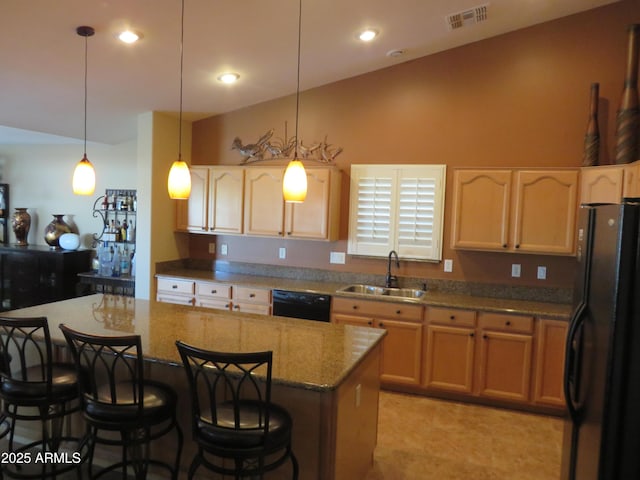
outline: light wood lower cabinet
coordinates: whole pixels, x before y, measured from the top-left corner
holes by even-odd
[[[536,351],[535,374],[533,401],[538,404],[562,407],[566,406],[563,388],[563,381],[565,358],[565,342],[568,325],[565,321],[541,318],[538,322],[536,332]]]
[[[423,324],[423,306],[342,298],[337,297],[332,300],[332,322],[360,326],[368,326],[386,329],[387,333],[383,341],[380,380],[386,383],[404,385],[420,385],[421,379],[421,368]]]
[[[429,323],[426,329],[425,340],[424,369],[424,386],[430,389],[436,389],[471,394],[473,390],[473,380],[475,349],[475,329],[476,313],[471,311],[432,307],[427,307],[426,314]]]
[[[185,305],[194,305],[194,288],[195,282],[191,280],[178,279],[166,277],[167,278],[158,278],[157,283],[157,292],[156,299],[158,302],[171,303]]]

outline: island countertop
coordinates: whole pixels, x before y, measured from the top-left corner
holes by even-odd
[[[273,383],[319,391],[334,390],[343,380],[381,340],[385,334],[384,330],[253,314],[198,308],[105,294],[97,294],[5,312],[2,316],[19,317],[44,316],[48,318],[52,341],[59,343],[65,342],[58,325],[63,323],[72,328],[89,334],[104,335],[140,334],[142,341],[145,360],[176,365],[182,364],[174,341],[179,340],[205,349],[230,352],[242,352],[272,350],[274,355]]]

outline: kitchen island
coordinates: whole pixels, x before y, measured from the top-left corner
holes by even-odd
[[[384,330],[340,325],[294,319],[220,311],[103,294],[99,294],[6,312],[5,316],[20,317],[47,316],[54,343],[64,345],[64,338],[57,325],[63,323],[74,329],[93,334],[104,335],[141,334],[147,374],[152,378],[170,383],[179,393],[178,413],[185,436],[185,446],[181,467],[186,471],[195,447],[190,439],[189,400],[186,379],[175,343],[177,339],[205,349],[235,352],[272,350],[274,355],[273,374],[273,400],[288,409],[294,420],[293,447],[299,462],[301,479],[333,480],[363,478],[372,464],[377,432],[380,351]],[[288,468],[284,467],[267,478],[287,478]]]

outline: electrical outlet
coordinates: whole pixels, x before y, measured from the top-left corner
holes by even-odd
[[[546,266],[538,266],[537,269],[537,279],[541,280],[545,280],[547,275],[547,270]]]
[[[332,252],[334,251],[330,252],[330,263],[333,264],[345,264],[346,259],[345,256],[345,252]]]
[[[211,254],[215,254],[216,250],[216,246],[215,242],[210,242],[208,247],[210,255]]]
[[[227,255],[228,251],[228,249],[227,244],[221,244],[221,255]]]
[[[279,259],[285,259],[286,257],[286,248],[284,247],[280,247],[279,250]]]
[[[520,277],[521,275],[521,264],[512,264],[511,272],[511,276],[514,277]]]
[[[451,273],[453,270],[453,263],[452,259],[445,259],[444,261],[443,270],[444,272]]]

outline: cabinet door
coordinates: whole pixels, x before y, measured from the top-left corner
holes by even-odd
[[[378,319],[375,325],[386,330],[388,334],[383,338],[380,381],[397,384],[420,385],[421,378],[422,323],[405,322],[394,320]]]
[[[625,166],[623,176],[624,180],[623,193],[623,197],[640,197],[640,162],[635,162]]]
[[[284,203],[282,191],[282,183],[283,169],[279,167],[266,167],[262,168],[246,168],[245,178],[244,233],[252,235],[271,236],[282,236],[284,224]]]
[[[546,319],[539,319],[536,336],[537,341],[535,367],[534,402],[555,406],[564,407],[565,403],[563,387],[564,362],[565,358],[565,340],[568,325],[566,321]]]
[[[623,178],[625,170],[622,166],[615,166],[611,167],[593,167],[583,168],[581,172],[580,195],[580,203],[619,203],[622,198],[623,192]]]
[[[286,203],[286,236],[293,238],[329,239],[329,225],[330,217],[331,173],[329,169],[310,169],[305,170],[307,175],[307,197],[303,203]]]
[[[501,332],[484,330],[481,334],[479,346],[480,359],[478,365],[478,373],[477,377],[478,393],[483,396],[499,399],[525,402],[529,400],[531,373],[532,336],[523,334]]]
[[[557,254],[570,254],[574,252],[577,205],[578,169],[558,171],[518,171],[516,179],[516,202],[514,224],[513,245],[518,251]]]
[[[190,196],[187,201],[181,201],[177,203],[177,229],[197,232],[202,233],[208,230],[207,217],[208,193],[209,179],[209,167],[201,167],[195,166],[190,168],[192,188]]]
[[[512,172],[508,170],[470,170],[464,169],[455,171],[454,176],[452,239],[452,247],[463,249],[479,249],[502,250],[508,248],[508,238],[510,211]]]
[[[475,328],[452,327],[439,325],[431,325],[427,327],[426,340],[426,357],[424,363],[424,387],[472,394],[473,386],[474,356],[475,348]]]
[[[241,167],[212,167],[210,171],[209,184],[209,208],[208,223],[209,231],[216,233],[223,233],[238,234],[242,233],[243,223],[244,169]]]

